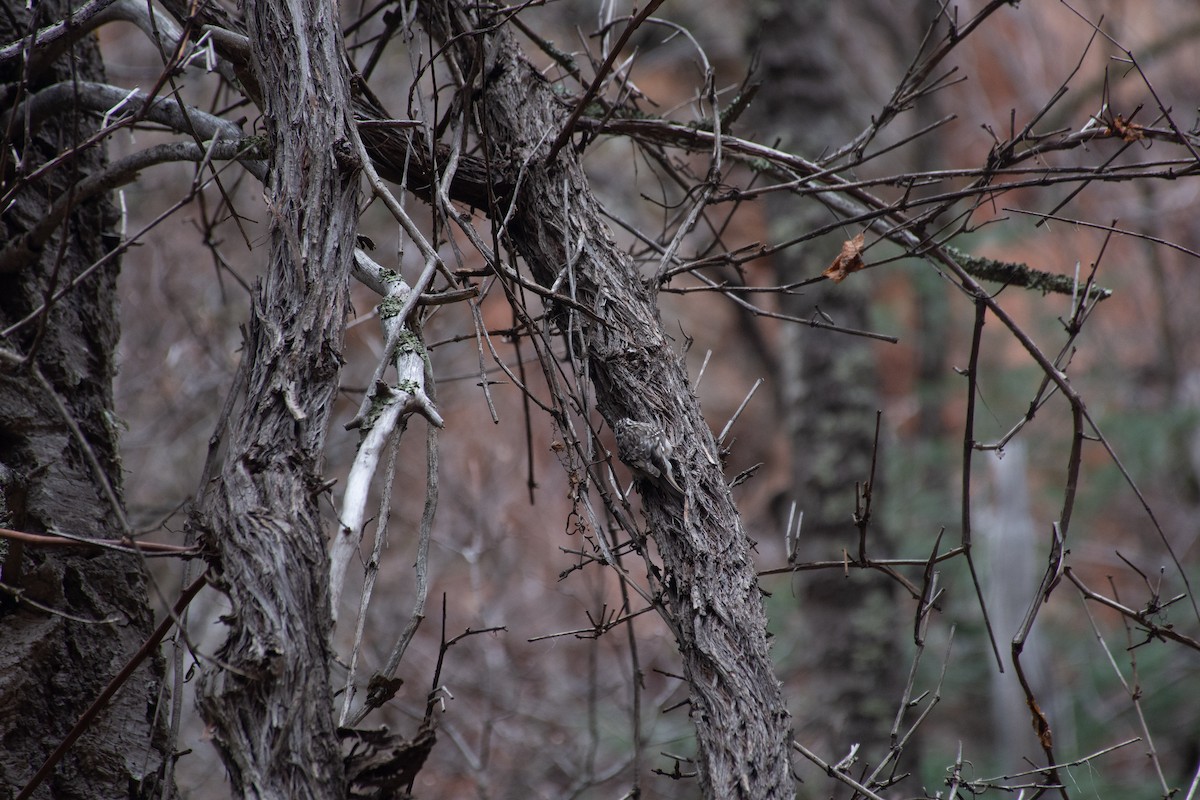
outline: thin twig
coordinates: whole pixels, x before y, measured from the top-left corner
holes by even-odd
[[[551,146],[545,163],[554,163],[559,151],[570,138],[576,123],[597,93],[620,52],[634,31],[662,4],[663,0],[650,0],[645,7],[629,21],[616,43],[612,47],[589,87],[578,102]]]
[[[856,781],[844,772],[835,768],[821,759],[797,741],[793,740],[791,747],[825,771],[828,775],[845,784],[873,800],[883,800],[882,797]]]

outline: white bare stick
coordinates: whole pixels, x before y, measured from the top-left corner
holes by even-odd
[[[389,330],[384,325],[388,336],[385,350],[389,352],[398,347],[400,334],[406,329],[407,318],[416,307],[421,294],[426,291],[437,269],[444,266],[436,250],[427,240],[396,198],[383,182],[375,168],[358,132],[356,119],[350,118],[348,122],[348,134],[359,158],[363,173],[374,195],[380,198],[386,207],[420,251],[425,260],[422,272],[412,287],[405,286],[406,292],[395,295],[400,299],[398,306],[391,311],[397,323]],[[370,388],[352,425],[365,424],[365,416],[370,413],[369,407],[374,403]],[[387,365],[386,355],[372,377],[372,386],[377,386]],[[379,291],[378,286],[360,277],[360,272],[357,268],[354,273],[369,286]],[[452,164],[444,179],[448,185],[453,173]],[[367,262],[374,263],[363,254]],[[373,266],[379,270],[384,269],[378,265]]]
[[[415,412],[423,415],[435,426],[442,427],[444,423],[425,390],[425,356],[423,347],[405,324],[399,313],[408,303],[412,290],[397,273],[381,266],[360,250],[356,250],[353,270],[356,278],[384,295],[377,309],[386,340],[396,344],[384,352],[380,377],[389,365],[394,367],[397,377],[394,385],[388,385],[378,378],[369,391],[369,407],[360,417],[361,441],[346,482],[338,528],[330,547],[330,588],[331,606],[335,622],[349,564],[358,551],[365,523],[369,489],[387,442],[401,419]]]

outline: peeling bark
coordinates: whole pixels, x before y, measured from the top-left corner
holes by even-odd
[[[233,424],[220,475],[207,489],[197,520],[217,584],[231,598],[230,635],[216,656],[222,665],[205,671],[200,709],[211,727],[238,796],[261,798],[342,797],[345,781],[331,708],[328,576],[325,537],[318,511],[324,441],[337,384],[357,214],[357,168],[345,155],[350,83],[341,56],[341,33],[331,5],[313,0],[293,2],[265,0],[247,5],[248,30],[271,151],[267,199],[271,219],[269,275],[256,294],[243,368],[247,376],[244,408]]]
[[[789,767],[789,717],[770,659],[764,610],[747,539],[717,460],[717,448],[683,366],[665,336],[653,291],[644,284],[629,256],[618,248],[599,211],[580,162],[568,146],[547,164],[550,143],[567,117],[549,85],[524,58],[508,29],[481,19],[474,32],[452,4],[425,4],[426,23],[438,39],[454,42],[462,61],[469,64],[479,50],[485,55],[474,73],[484,76],[477,98],[492,164],[504,166],[500,179],[516,188],[510,206],[494,210],[493,219],[511,213],[508,235],[540,284],[550,287],[573,251],[577,301],[596,316],[560,313],[557,323],[584,344],[575,355],[586,360],[594,382],[597,406],[610,426],[623,417],[654,423],[673,440],[686,499],[647,481],[639,482],[647,521],[664,566],[664,617],[675,633],[691,695],[691,713],[697,732],[700,785],[706,797],[737,798],[793,797]]]

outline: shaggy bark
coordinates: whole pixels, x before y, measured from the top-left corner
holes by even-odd
[[[473,26],[455,4],[423,4],[426,21],[437,38],[454,44],[466,74],[483,78],[476,97],[489,157],[516,192],[492,218],[511,216],[507,234],[541,285],[552,286],[569,257],[573,259],[576,301],[593,312],[590,316],[559,310],[558,323],[580,346],[574,356],[585,359],[594,383],[597,407],[610,426],[622,418],[653,422],[673,440],[686,499],[646,481],[639,482],[647,524],[664,565],[663,615],[676,636],[691,694],[691,713],[697,732],[700,787],[707,797],[773,798],[794,796],[789,769],[789,717],[769,656],[763,605],[745,533],[716,457],[718,450],[683,367],[664,334],[652,289],[644,284],[629,256],[618,248],[599,211],[577,156],[568,146],[547,164],[550,144],[567,117],[549,85],[524,58],[508,29],[484,18]]]
[[[205,671],[200,704],[239,796],[269,798],[341,797],[345,782],[331,709],[328,576],[325,536],[318,513],[323,449],[331,405],[337,387],[357,212],[357,170],[347,157],[348,76],[341,57],[341,34],[332,5],[314,0],[287,3],[264,0],[246,6],[255,77],[263,92],[263,109],[271,152],[267,199],[271,222],[269,276],[256,293],[245,357],[246,391],[243,410],[236,417],[219,477],[208,487],[197,519],[218,586],[231,598],[230,635],[216,656],[221,665]]]
[[[94,538],[120,538],[124,533],[120,515],[86,453],[90,450],[117,500],[121,501],[121,474],[113,412],[114,355],[118,333],[115,262],[86,279],[41,316],[0,341],[5,357],[0,360],[0,526],[35,532],[54,530]],[[21,789],[84,711],[148,636],[154,623],[147,604],[146,575],[134,557],[106,552],[40,548],[0,541],[0,750],[0,796]],[[36,798],[135,797],[153,791],[164,756],[153,718],[162,670],[160,659],[144,662],[32,797]],[[46,298],[100,258],[109,246],[116,213],[106,199],[75,206],[30,267],[0,277],[0,329],[5,329],[42,307]],[[27,140],[19,124],[6,132],[1,185],[9,189],[54,156],[75,146],[96,129],[84,113],[64,110]],[[18,190],[3,217],[3,240],[10,243],[33,228],[65,192],[104,165],[104,149],[97,146]],[[23,73],[19,59],[0,69],[1,107],[17,101],[22,77],[29,92],[63,81],[104,79],[99,56],[90,37],[78,40],[64,57]],[[65,14],[66,2],[42,2],[32,23],[23,3],[9,4],[9,14],[0,15],[0,41],[9,42]],[[30,357],[26,363],[14,363],[13,357]]]

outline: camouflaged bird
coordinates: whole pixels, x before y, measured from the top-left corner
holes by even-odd
[[[671,460],[673,445],[662,430],[654,424],[624,418],[617,421],[613,427],[620,459],[634,472],[636,478],[649,480],[662,489],[669,489],[682,497],[685,493],[675,478]]]

